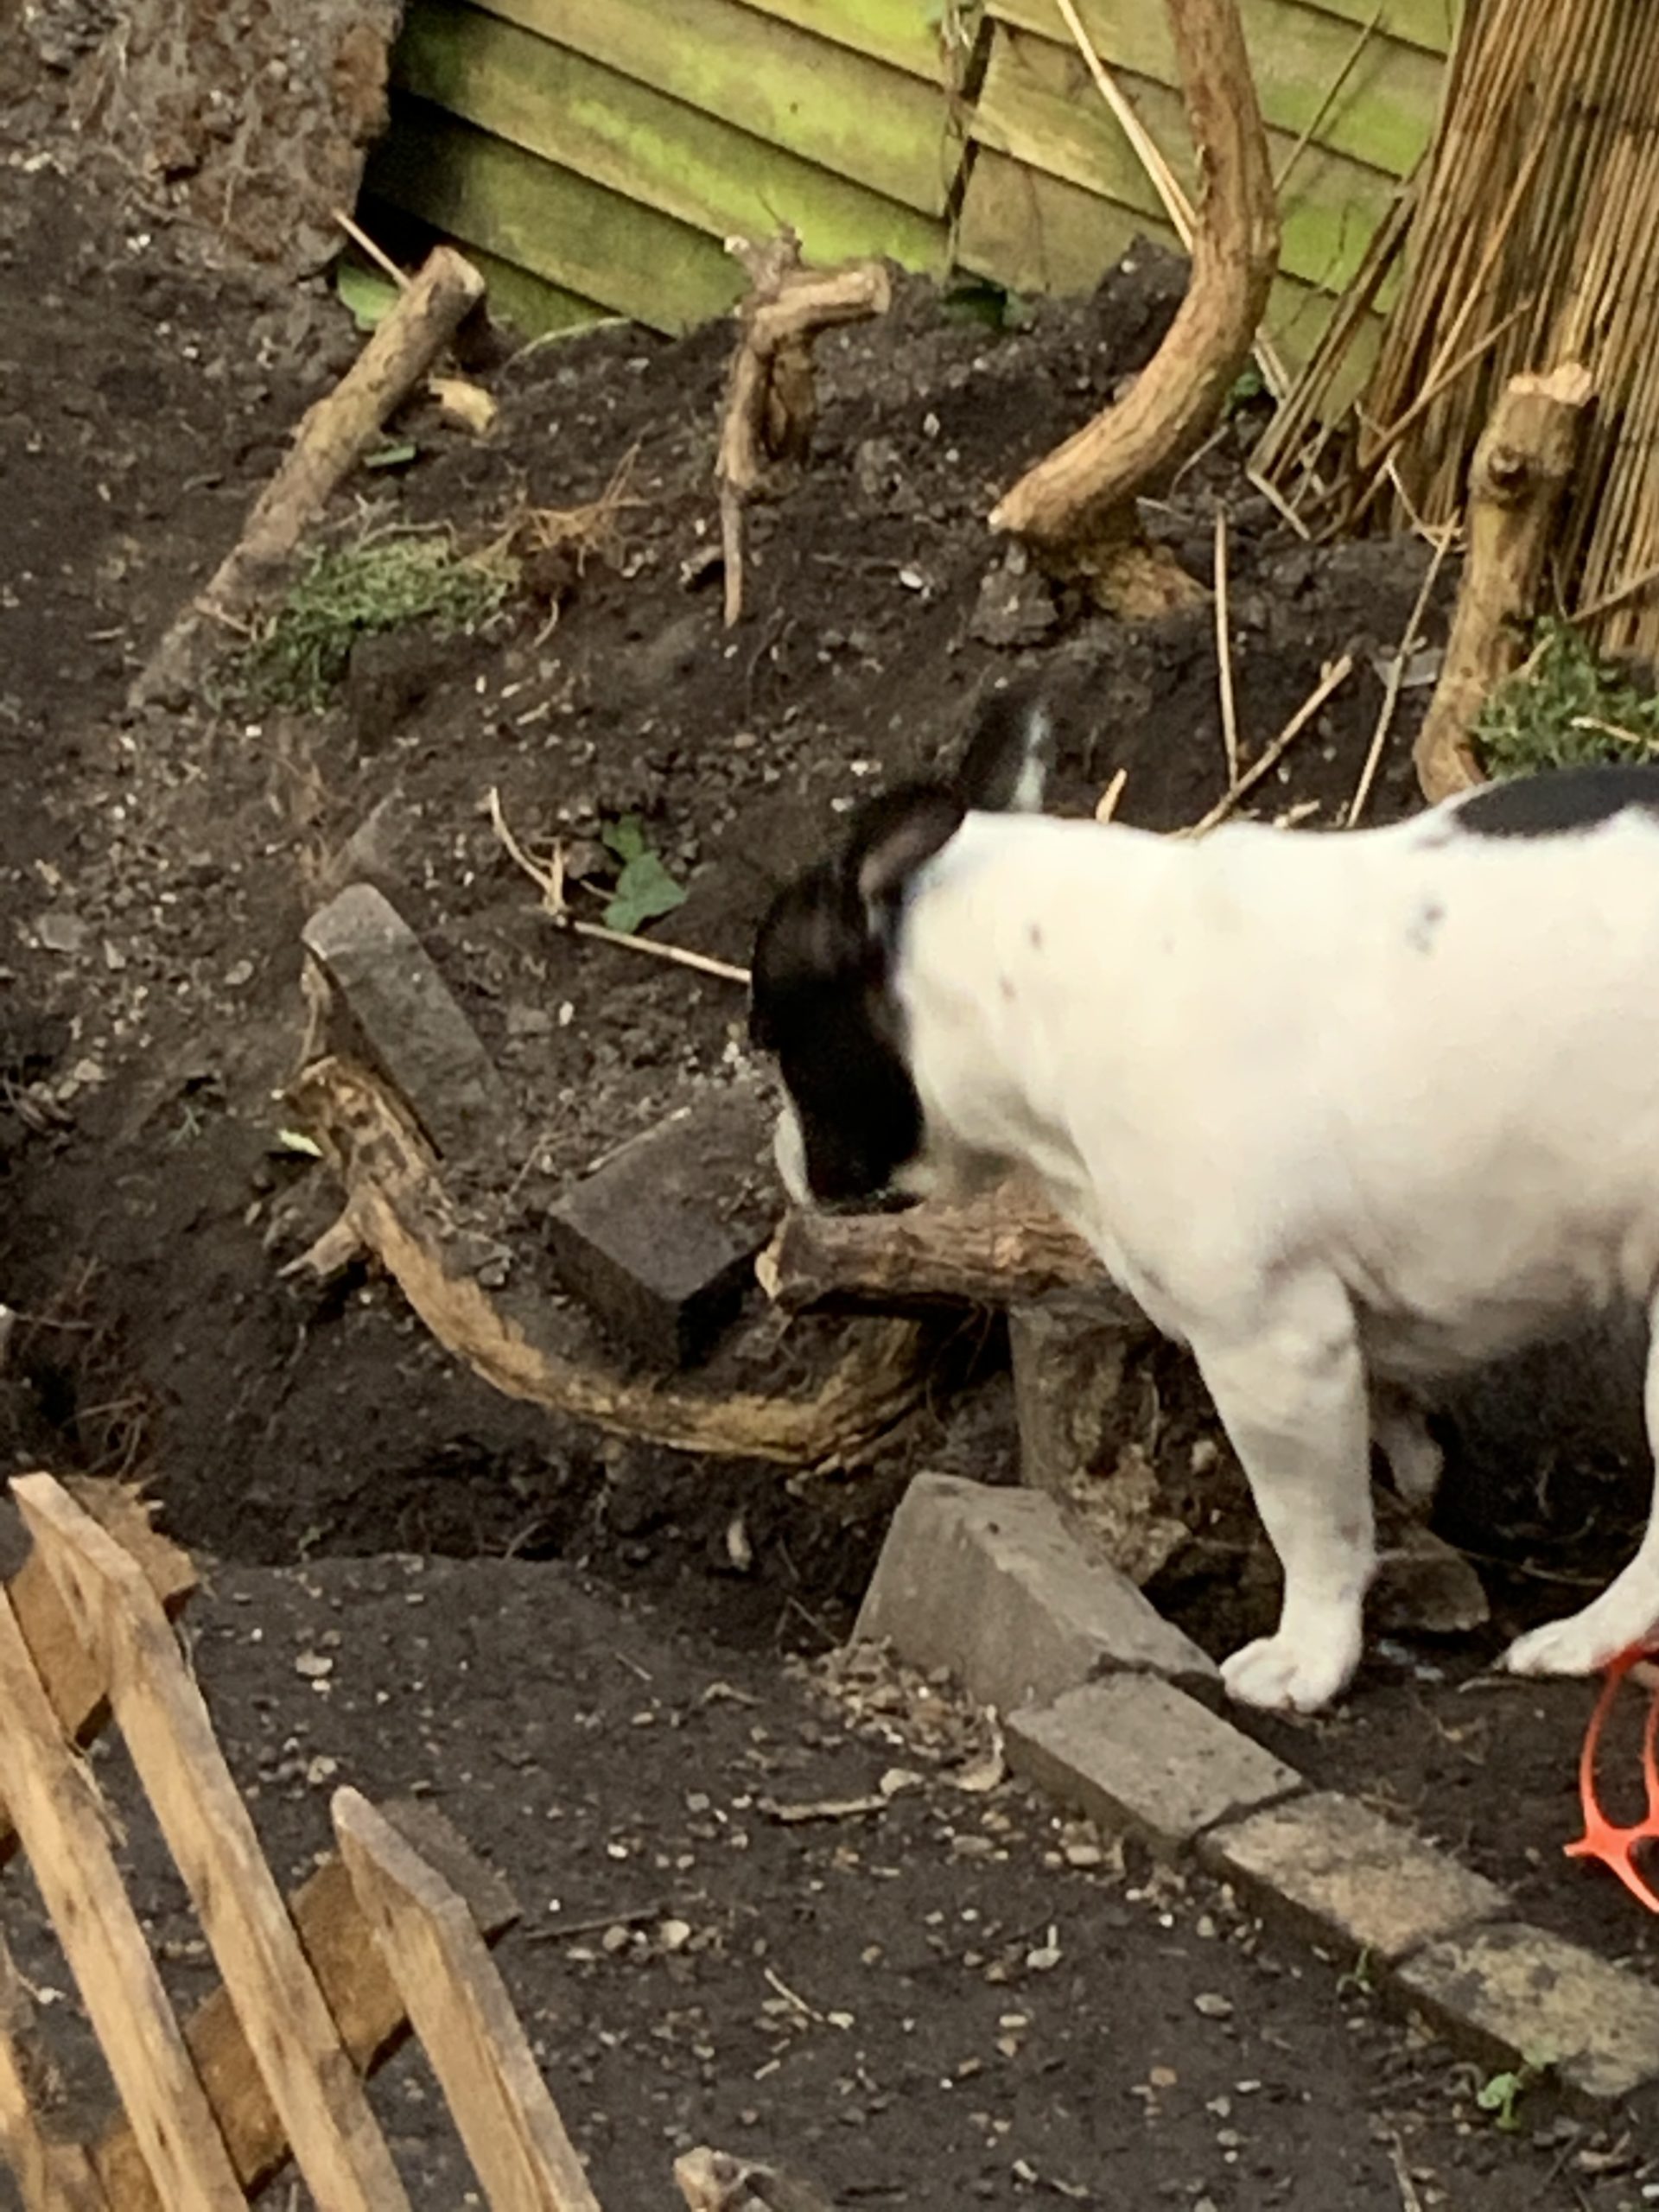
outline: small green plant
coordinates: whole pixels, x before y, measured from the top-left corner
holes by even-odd
[[[1373,1955],[1370,1947],[1364,1947],[1359,1951],[1353,1967],[1339,1976],[1337,1986],[1339,1995],[1350,1991],[1367,1997],[1374,1993]]]
[[[399,531],[314,553],[293,583],[278,609],[237,658],[231,685],[242,703],[255,711],[276,707],[321,709],[346,670],[353,645],[359,636],[425,621],[446,636],[475,629],[499,609],[514,580],[511,568],[502,558],[461,555],[446,536]]]
[[[1497,2127],[1506,2133],[1518,2132],[1521,2123],[1517,2108],[1524,2092],[1541,2078],[1548,2062],[1526,2058],[1517,2069],[1502,2070],[1491,2075],[1476,2093],[1476,2105],[1480,2111],[1494,2115]]]
[[[1267,391],[1266,382],[1258,363],[1252,358],[1234,380],[1229,390],[1224,411],[1228,418],[1263,397]]]
[[[1522,670],[1488,699],[1474,728],[1475,747],[1486,773],[1499,779],[1595,762],[1635,762],[1659,757],[1659,697],[1633,683],[1628,672],[1601,658],[1572,624],[1548,620],[1540,625],[1533,651]]]
[[[620,874],[603,917],[606,927],[627,933],[636,932],[644,922],[664,916],[682,904],[686,894],[647,842],[639,816],[630,814],[607,826],[601,831],[604,844],[620,863]]]

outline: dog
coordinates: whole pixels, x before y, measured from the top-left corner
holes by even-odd
[[[1233,1698],[1263,1709],[1316,1712],[1347,1688],[1361,1656],[1363,1604],[1376,1566],[1369,1446],[1375,1438],[1403,1496],[1426,1509],[1440,1471],[1423,1409],[1448,1379],[1631,1299],[1648,1313],[1647,1433],[1659,1452],[1659,766],[1586,767],[1479,787],[1392,826],[1339,833],[1232,823],[1196,840],[1038,814],[1052,734],[1040,702],[998,696],[982,715],[959,774],[919,779],[868,804],[834,855],[781,890],[760,928],[752,971],[751,1039],[777,1061],[786,1097],[775,1138],[779,1173],[797,1204],[860,1208],[969,1192],[1023,1165],[1154,1325],[1194,1355],[1284,1572],[1278,1628],[1229,1656],[1222,1675]],[[1636,1557],[1584,1610],[1519,1637],[1503,1660],[1516,1674],[1586,1675],[1659,1633],[1659,1497]]]

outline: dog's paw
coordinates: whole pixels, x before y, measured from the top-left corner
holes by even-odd
[[[1233,1700],[1261,1709],[1311,1713],[1322,1708],[1346,1686],[1358,1661],[1360,1642],[1357,1634],[1339,1634],[1317,1639],[1292,1639],[1281,1634],[1248,1644],[1223,1662],[1221,1672],[1225,1690]]]
[[[1656,1626],[1652,1605],[1608,1604],[1603,1599],[1576,1614],[1522,1635],[1510,1646],[1500,1662],[1505,1670],[1523,1676],[1585,1676],[1598,1673],[1628,1650],[1652,1643]]]

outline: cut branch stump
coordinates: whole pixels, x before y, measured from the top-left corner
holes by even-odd
[[[1520,664],[1527,651],[1556,506],[1572,475],[1594,393],[1590,372],[1580,364],[1568,362],[1547,373],[1516,376],[1502,393],[1476,451],[1471,468],[1465,569],[1440,677],[1413,753],[1421,789],[1431,804],[1479,782],[1482,775],[1471,748],[1472,728],[1487,698]]]
[[[784,464],[804,462],[810,449],[816,410],[811,346],[822,330],[885,313],[892,291],[886,265],[873,260],[823,271],[802,265],[798,234],[788,228],[760,247],[739,238],[728,240],[728,250],[744,264],[751,288],[738,312],[739,338],[730,366],[716,461],[724,574],[724,622],[733,627],[741,617],[744,587],[744,518],[747,505],[761,491],[772,470]]]

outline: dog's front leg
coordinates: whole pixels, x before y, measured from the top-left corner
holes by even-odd
[[[1375,1543],[1369,1471],[1369,1418],[1365,1378],[1351,1306],[1340,1282],[1313,1279],[1268,1294],[1247,1336],[1192,1332],[1193,1349],[1284,1572],[1284,1590],[1279,1630],[1231,1655],[1221,1669],[1230,1695],[1265,1708],[1312,1712],[1325,1705],[1351,1679],[1361,1655],[1363,1602],[1375,1567]]]

